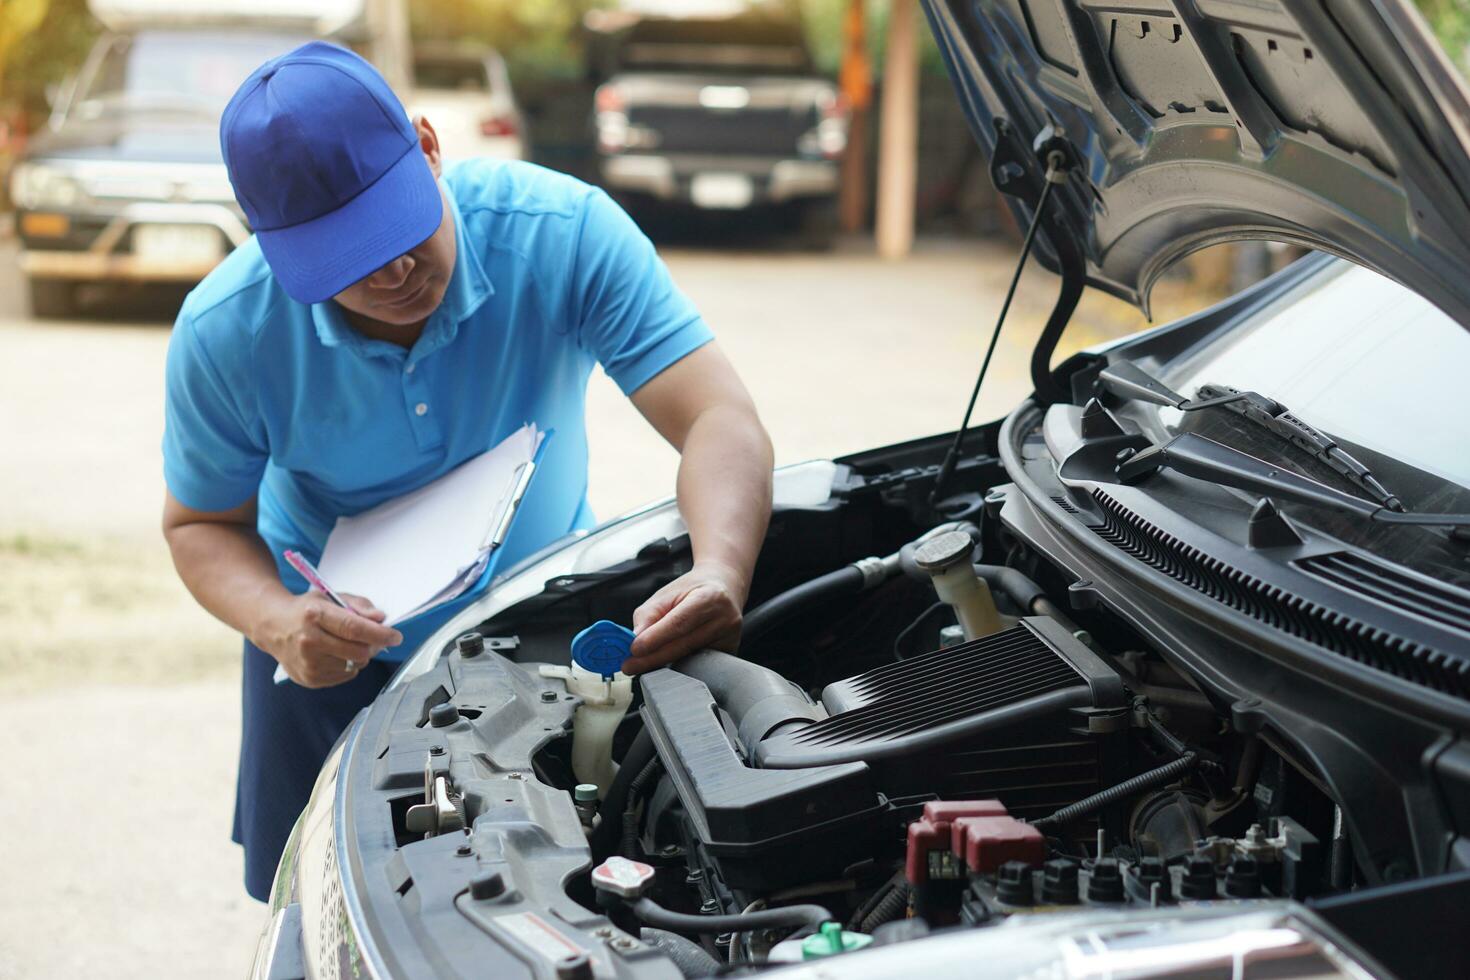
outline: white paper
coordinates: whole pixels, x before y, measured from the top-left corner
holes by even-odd
[[[532,460],[545,434],[528,424],[492,449],[425,486],[355,516],[339,518],[329,536],[318,569],[322,577],[335,591],[363,596],[384,611],[391,626],[463,593],[479,576],[488,560],[487,533],[501,512],[521,467]]]

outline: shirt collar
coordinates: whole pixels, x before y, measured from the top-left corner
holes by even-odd
[[[332,299],[310,306],[311,315],[318,338],[325,347],[342,347],[364,356],[407,356],[411,364],[451,342],[457,335],[460,324],[474,314],[489,296],[494,295],[494,288],[468,236],[464,221],[452,188],[440,178],[440,186],[444,188],[456,229],[456,261],[446,292],[439,306],[430,317],[413,349],[406,352],[396,345],[365,337],[348,324],[341,307]]]

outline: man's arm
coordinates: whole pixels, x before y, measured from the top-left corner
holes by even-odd
[[[178,573],[190,592],[203,607],[277,659],[294,681],[308,687],[328,687],[350,680],[354,675],[346,661],[363,664],[383,648],[403,642],[400,632],[381,624],[385,615],[359,596],[343,596],[361,615],[344,610],[314,591],[294,596],[281,583],[268,549],[255,530],[256,500],[224,512],[193,511],[166,491],[162,529]]]
[[[630,673],[642,673],[710,645],[733,650],[738,642],[742,611],[771,511],[773,453],[751,398],[729,362],[713,341],[682,358],[635,391],[631,400],[653,427],[682,454],[676,483],[679,508],[690,534],[694,559],[692,570],[658,591],[634,612],[633,656],[624,667]]]

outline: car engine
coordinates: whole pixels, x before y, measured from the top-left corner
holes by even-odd
[[[502,870],[475,878],[462,911],[493,935],[513,918],[493,905],[516,895],[609,942],[626,957],[656,953],[673,959],[687,977],[792,961],[954,929],[989,929],[1016,918],[1102,910],[1149,913],[1203,903],[1270,903],[1347,892],[1362,880],[1341,812],[1320,772],[1267,732],[1250,697],[1222,704],[1120,616],[1089,600],[1088,582],[1070,579],[996,518],[1001,498],[970,471],[964,511],[937,525],[917,523],[903,473],[861,479],[839,466],[834,503],[776,511],[737,655],[708,649],[632,680],[570,665],[571,638],[599,619],[628,622],[640,601],[691,566],[687,537],[655,540],[627,562],[552,577],[452,644],[431,671],[407,684],[373,770],[374,787],[390,793],[397,855],[387,867],[401,894],[426,880],[405,858],[423,838],[468,838],[459,848]]]

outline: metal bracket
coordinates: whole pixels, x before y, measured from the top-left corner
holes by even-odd
[[[458,795],[453,792],[446,777],[435,774],[433,756],[426,756],[425,773],[425,802],[409,808],[405,815],[405,826],[410,832],[421,833],[427,838],[465,828],[465,820]]]

